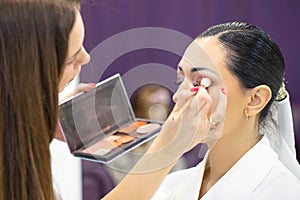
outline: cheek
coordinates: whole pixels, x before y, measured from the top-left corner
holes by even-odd
[[[70,76],[70,72],[69,67],[66,67],[64,71],[63,72],[62,79],[61,77],[61,82],[67,82],[67,80],[68,80]]]
[[[242,110],[243,104],[243,95],[238,92],[234,89],[230,88],[231,89],[224,89],[226,90],[227,102],[227,114],[232,116],[233,117],[239,117],[236,115],[240,115],[240,114],[243,109]]]
[[[81,67],[81,65],[77,64],[76,62],[74,65],[66,67],[66,68],[63,75],[65,78],[67,82],[72,80],[80,71]]]
[[[75,70],[73,66],[66,66],[63,72],[61,73],[63,73],[59,82],[59,90],[62,91],[70,81],[74,78],[76,74]]]
[[[67,78],[66,74],[67,76],[66,70],[64,70],[63,75],[62,74],[61,78],[59,82],[59,86],[58,84],[59,88],[60,93],[65,87],[67,83],[68,78]]]
[[[232,121],[234,121],[241,116],[238,116],[241,114],[239,114],[240,112],[239,103],[235,101],[231,101],[229,97],[227,100],[226,116],[226,119],[228,119]]]
[[[244,104],[245,106],[244,99],[245,98],[244,96],[241,92],[226,90],[227,103],[226,112],[225,122],[224,126],[225,132],[230,132],[234,133],[237,128],[241,126],[243,126],[244,116],[243,118]]]
[[[81,70],[81,66],[83,65],[79,64],[75,66],[74,67],[74,76],[76,76]]]

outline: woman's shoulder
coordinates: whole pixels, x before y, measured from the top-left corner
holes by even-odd
[[[300,180],[292,173],[279,161],[278,161],[262,183],[258,186],[256,190],[253,194],[250,199],[284,199],[296,200],[300,199]]]
[[[189,168],[180,170],[174,172],[169,174],[166,178],[164,182],[166,181],[166,182],[170,181],[171,182],[185,178],[183,179],[185,179],[192,176],[197,176],[199,178],[202,174],[203,173],[204,161],[202,161],[199,163],[194,167]]]
[[[298,194],[300,195],[300,181],[291,171],[287,169],[285,165],[282,164],[282,162],[278,161],[272,170],[271,174],[267,177],[272,185],[275,185],[282,186],[287,189],[292,190],[297,189]],[[281,187],[276,187],[279,188]]]
[[[174,199],[178,192],[182,190],[186,191],[190,191],[191,189],[191,196],[194,192],[192,191],[199,189],[198,186],[200,183],[199,179],[200,180],[202,179],[203,169],[204,164],[202,160],[197,166],[190,168],[177,171],[170,174],[166,177],[161,185],[153,197],[152,200],[157,199],[161,199],[159,200],[166,199]],[[186,186],[190,186],[187,189]]]

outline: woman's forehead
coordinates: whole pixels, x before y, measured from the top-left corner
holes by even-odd
[[[218,66],[224,66],[224,52],[223,52],[217,39],[213,37],[209,37],[207,38],[194,40],[187,48],[179,64],[179,66],[183,67],[184,68],[202,67],[210,69],[213,71],[218,71]]]

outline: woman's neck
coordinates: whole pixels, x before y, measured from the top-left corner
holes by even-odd
[[[255,125],[255,123],[253,123],[244,127],[223,135],[211,149],[209,153],[203,178],[203,184],[201,190],[204,189],[207,191],[200,191],[203,195],[226,173],[227,173],[234,164],[247,152],[258,142],[260,138],[258,135],[258,129]]]

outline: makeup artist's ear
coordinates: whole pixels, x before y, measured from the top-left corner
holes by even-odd
[[[250,90],[249,98],[246,110],[247,110],[247,113],[246,113],[249,117],[254,116],[261,112],[270,100],[272,96],[272,94],[271,90],[268,86],[264,85],[260,85]]]

